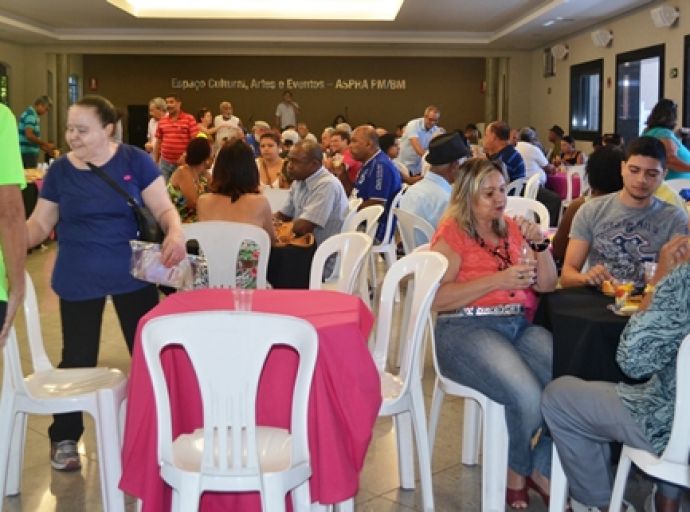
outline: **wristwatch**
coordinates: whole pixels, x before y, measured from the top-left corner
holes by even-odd
[[[542,252],[546,250],[549,246],[550,245],[550,241],[547,237],[541,242],[529,241],[528,243],[532,250],[536,252]]]

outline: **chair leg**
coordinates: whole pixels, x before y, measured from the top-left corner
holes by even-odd
[[[462,455],[461,459],[463,464],[472,466],[478,464],[479,458],[479,443],[481,438],[482,416],[481,408],[477,402],[470,398],[464,398],[463,428],[462,443]]]
[[[624,447],[620,457],[616,474],[609,507],[609,512],[617,512],[621,510],[625,488],[631,466],[631,460],[627,454],[625,447]]]
[[[193,489],[188,489],[183,486],[181,489],[173,489],[172,506],[172,512],[184,512],[199,511],[200,494],[198,490],[198,485],[195,485]]]
[[[348,499],[340,502],[336,504],[334,508],[334,512],[354,512],[354,498],[350,498]]]
[[[431,462],[426,424],[423,392],[420,381],[419,385],[415,385],[411,390],[412,417],[413,421],[419,469],[423,508],[424,512],[434,512],[434,506]]]
[[[411,414],[408,412],[405,412],[394,415],[394,423],[396,431],[400,487],[404,489],[415,489],[414,464],[414,459],[412,447],[413,443],[412,436],[412,427]]]
[[[441,409],[445,393],[441,387],[438,377],[435,380],[430,411],[429,414],[429,423],[428,432],[430,456],[430,461],[433,457],[433,455],[435,440],[435,436],[441,411]]]
[[[296,487],[291,491],[292,504],[294,512],[309,512],[311,509],[311,502],[309,486],[309,480],[307,480]]]
[[[104,512],[124,512],[124,494],[118,487],[121,474],[121,465],[119,423],[119,406],[116,402],[113,390],[105,389],[97,391],[97,411],[94,419],[96,430],[99,468]]]
[[[262,512],[285,512],[286,508],[285,502],[286,498],[282,491],[282,486],[273,486],[267,485],[264,481],[264,491],[261,496],[262,504]]]
[[[7,473],[7,482],[5,486],[5,495],[10,496],[19,495],[21,488],[21,479],[25,448],[27,421],[27,414],[22,412],[18,412],[15,417],[13,432],[11,438],[10,452]]]
[[[498,403],[488,400],[484,414],[483,456],[482,473],[482,512],[504,511],[508,461],[508,434],[505,419],[504,407]]]
[[[0,437],[0,510],[2,510],[2,505],[7,489],[7,480],[10,461],[10,450],[12,445],[15,421],[14,396],[8,389],[3,389],[3,393],[0,396],[0,432],[4,433]],[[7,359],[4,363],[7,364]]]
[[[555,446],[553,446],[552,453],[552,466],[550,484],[550,489],[549,512],[564,512],[566,507],[567,497],[567,480],[562,467],[558,453]]]

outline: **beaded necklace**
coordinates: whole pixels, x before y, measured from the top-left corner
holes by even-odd
[[[487,251],[496,261],[498,266],[498,270],[501,271],[506,269],[513,265],[509,250],[508,238],[503,238],[503,243],[501,246],[500,240],[496,247],[492,249],[486,243],[482,237],[476,234],[475,239],[481,248]]]

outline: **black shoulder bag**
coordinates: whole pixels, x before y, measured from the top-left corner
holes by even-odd
[[[148,242],[161,243],[165,235],[150,210],[144,206],[140,205],[129,193],[110,177],[99,167],[91,163],[86,163],[92,171],[103,180],[120,195],[124,197],[127,203],[131,208],[137,220],[139,236],[139,240]]]

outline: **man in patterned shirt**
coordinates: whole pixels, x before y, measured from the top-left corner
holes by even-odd
[[[27,107],[20,117],[18,127],[19,142],[23,166],[25,168],[36,168],[38,163],[38,157],[41,150],[48,152],[52,152],[55,148],[54,144],[48,142],[41,139],[40,117],[49,111],[52,105],[52,100],[47,96],[40,96],[35,101],[33,105]]]

